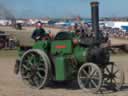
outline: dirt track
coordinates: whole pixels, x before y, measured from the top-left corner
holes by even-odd
[[[107,94],[101,95],[96,95],[89,93],[85,93],[78,88],[74,88],[74,86],[70,87],[68,87],[68,85],[59,86],[61,85],[53,86],[49,86],[41,90],[38,90],[30,88],[26,85],[24,84],[20,78],[20,76],[16,76],[13,72],[14,65],[16,57],[17,56],[12,56],[15,54],[13,53],[9,55],[11,56],[4,55],[8,53],[11,51],[7,52],[6,51],[5,54],[3,54],[4,52],[1,52],[0,59],[0,90],[0,96],[90,96],[88,95],[93,96],[128,96],[128,87],[126,84],[124,87],[122,91],[110,93],[108,91]],[[128,55],[124,55],[124,54],[121,56],[117,54],[117,56],[113,56],[113,60],[122,65],[123,68],[125,72],[126,82],[127,84],[128,82],[128,75],[127,77],[128,71],[128,64],[127,66],[128,59],[127,61]],[[74,89],[70,89],[72,88],[73,88]],[[2,53],[3,55],[2,57]]]

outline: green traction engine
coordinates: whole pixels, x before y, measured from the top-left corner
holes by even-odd
[[[109,46],[106,46],[108,41],[104,36],[104,38],[99,30],[99,26],[98,21],[99,21],[98,10],[98,2],[93,2],[91,3],[92,9],[92,29],[95,34],[94,38],[93,36],[82,37],[81,35],[78,39],[77,37],[78,43],[79,44],[74,44],[74,39],[76,39],[76,35],[75,37],[71,32],[60,32],[55,36],[54,40],[44,40],[38,41],[30,48],[22,48],[22,46],[20,46],[19,57],[15,66],[17,72],[19,71],[21,77],[26,83],[32,87],[40,89],[41,88],[42,88],[50,82],[54,81],[59,82],[65,82],[72,83],[72,80],[77,80],[79,87],[85,91],[97,92],[107,88],[116,89],[116,90],[120,89],[122,85],[124,82],[124,77],[122,70],[117,65],[110,61]]]

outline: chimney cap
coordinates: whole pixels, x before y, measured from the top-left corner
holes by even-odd
[[[98,1],[94,1],[90,3],[92,7],[93,6],[98,6],[99,2]]]

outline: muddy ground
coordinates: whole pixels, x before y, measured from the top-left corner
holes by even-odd
[[[13,71],[14,70],[14,66],[17,55],[16,56],[16,51],[0,51],[0,96],[90,96],[88,95],[93,96],[128,96],[128,85],[127,87],[128,79],[128,54],[120,53],[122,54],[117,54],[112,56],[112,60],[116,62],[122,66],[125,73],[125,83],[126,83],[122,89],[122,91],[116,92],[105,92],[105,94],[96,94],[86,93],[79,89],[77,85],[77,84],[72,86],[66,85],[54,85],[48,86],[43,89],[39,90],[35,89],[33,89],[24,84],[20,78],[20,76],[16,76]]]

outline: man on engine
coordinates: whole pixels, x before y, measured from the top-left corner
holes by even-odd
[[[41,23],[40,21],[36,23],[36,28],[32,34],[32,39],[34,39],[36,41],[41,40],[48,35],[44,29],[43,27],[44,27],[43,23]]]

